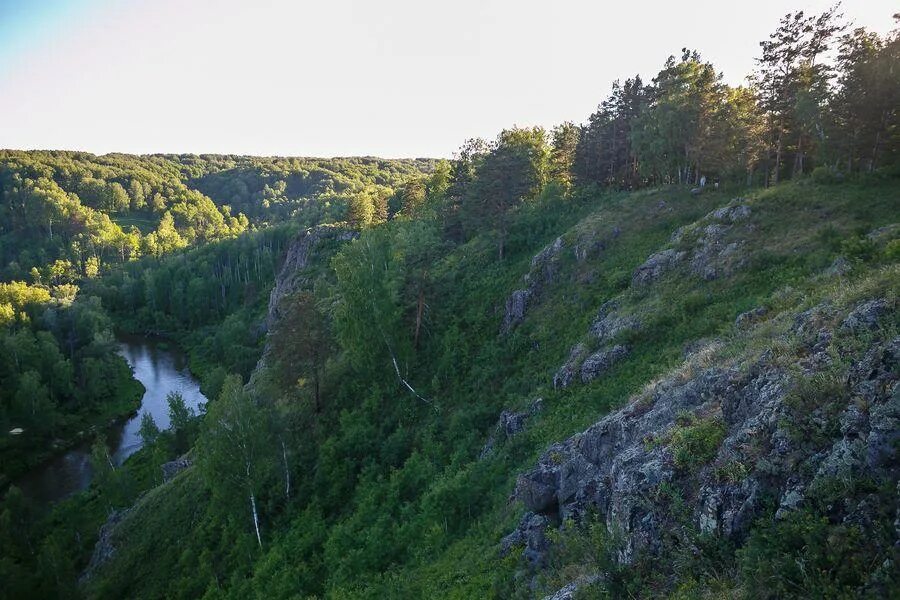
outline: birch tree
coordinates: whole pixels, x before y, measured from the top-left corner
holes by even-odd
[[[267,434],[265,414],[261,408],[255,405],[245,391],[239,376],[228,376],[225,381],[219,398],[209,404],[198,445],[201,468],[214,497],[232,510],[249,514],[258,544],[262,548],[262,538],[260,524],[259,496],[263,491],[272,464],[277,460],[273,455],[272,443]]]

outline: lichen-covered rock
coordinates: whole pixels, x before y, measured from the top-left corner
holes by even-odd
[[[641,265],[635,270],[632,276],[632,284],[639,286],[648,284],[658,279],[673,268],[686,257],[685,251],[680,251],[673,249],[666,249],[652,255]]]
[[[580,371],[580,375],[582,383],[587,383],[602,375],[606,372],[615,364],[623,359],[628,355],[629,351],[627,347],[623,345],[616,345],[610,348],[604,348],[588,356],[582,363]]]
[[[743,199],[737,199],[727,206],[718,208],[707,215],[707,219],[717,220],[723,222],[734,223],[749,218],[751,211],[749,207],[745,204]]]
[[[544,406],[542,398],[536,398],[530,405],[527,412],[517,412],[505,410],[501,412],[493,432],[488,438],[479,455],[479,459],[483,459],[492,453],[498,439],[508,439],[524,431],[528,419],[538,414],[542,411]]]
[[[584,344],[578,343],[570,351],[568,359],[556,373],[553,378],[553,383],[554,389],[564,389],[573,383],[578,375],[581,364],[587,354],[587,348]]]
[[[597,317],[591,325],[589,332],[602,343],[610,341],[621,333],[627,331],[635,331],[640,329],[640,322],[637,318],[630,316],[623,316],[615,312],[615,304],[611,302],[607,302],[599,309]]]
[[[623,535],[618,560],[628,563],[641,553],[657,553],[665,529],[675,527],[661,487],[680,490],[689,498],[693,523],[701,531],[740,540],[766,505],[765,498],[777,498],[776,516],[780,519],[805,505],[807,497],[829,481],[859,478],[894,481],[900,476],[898,448],[900,441],[900,338],[873,344],[863,355],[854,357],[845,380],[846,393],[828,396],[841,410],[829,413],[818,406],[800,415],[789,399],[799,377],[807,377],[832,364],[814,362],[798,371],[784,368],[771,352],[762,352],[755,361],[731,367],[685,368],[639,395],[627,406],[564,442],[551,445],[533,469],[518,476],[515,495],[530,513],[547,517],[548,525],[597,514],[610,530]],[[799,353],[827,354],[833,338],[831,329],[841,320],[833,307],[824,303],[795,317],[792,330]],[[688,468],[675,461],[676,432],[706,422],[721,422],[721,440],[699,464]],[[834,432],[831,441],[813,441],[796,438],[797,419],[806,420],[823,432]],[[866,522],[866,503],[849,501],[843,509],[856,521]],[[859,323],[872,323],[873,303],[864,303],[850,312]]]
[[[735,320],[735,328],[742,330],[747,329],[754,324],[760,321],[769,311],[764,307],[758,307],[740,314],[739,314]]]
[[[841,325],[841,330],[855,332],[857,331],[874,329],[878,324],[879,319],[888,311],[889,307],[887,300],[883,299],[875,299],[863,303],[856,307],[844,320]]]
[[[580,577],[564,586],[551,595],[545,597],[544,600],[575,600],[579,591],[598,582],[603,578],[598,574]]]
[[[501,327],[501,334],[507,334],[516,326],[523,321],[530,301],[540,295],[545,285],[555,282],[558,276],[560,255],[564,245],[562,238],[558,237],[550,244],[544,248],[532,258],[530,271],[522,278],[527,286],[523,289],[515,290],[506,301],[504,318]]]
[[[80,583],[85,583],[90,580],[97,571],[110,560],[112,559],[116,551],[116,548],[113,541],[113,535],[118,524],[122,522],[129,513],[130,509],[125,510],[114,510],[108,517],[106,521],[100,528],[99,535],[89,562],[88,566],[79,578]]]
[[[524,546],[523,556],[531,567],[539,568],[545,565],[546,553],[550,545],[545,533],[550,522],[547,517],[528,512],[522,518],[519,525],[516,529],[501,540],[500,549],[501,556],[506,556],[514,547]]]
[[[504,318],[501,330],[502,333],[507,333],[524,319],[525,313],[527,309],[528,300],[532,294],[528,289],[514,291],[506,301]]]

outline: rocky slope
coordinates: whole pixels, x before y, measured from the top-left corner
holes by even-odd
[[[857,593],[877,597],[889,593],[897,558],[889,558],[900,545],[900,383],[900,321],[897,293],[900,272],[890,267],[863,279],[845,280],[846,270],[834,265],[809,281],[810,294],[791,304],[773,296],[772,306],[760,306],[739,315],[729,335],[688,344],[684,364],[631,397],[625,405],[569,439],[549,446],[534,467],[518,476],[513,497],[525,510],[518,526],[500,541],[501,556],[520,554],[528,572],[541,575],[557,553],[554,540],[598,522],[614,541],[615,562],[626,565],[668,552],[670,538],[718,537],[740,547],[758,520],[770,514],[778,523],[805,509],[815,511],[827,504],[828,522],[853,526],[872,541],[873,553],[885,559],[867,573]],[[740,198],[673,233],[668,246],[652,254],[633,271],[629,288],[601,306],[585,337],[574,345],[551,381],[556,390],[602,378],[630,353],[626,338],[642,329],[655,288],[666,277],[711,281],[730,277],[747,267],[761,250],[750,204]],[[553,598],[573,598],[578,589],[601,584],[606,575],[587,563],[575,571],[588,572],[559,589]],[[510,298],[503,330],[525,318],[514,301],[519,291]],[[539,264],[560,241],[538,254],[531,266]],[[871,233],[874,243],[886,243],[885,230]]]

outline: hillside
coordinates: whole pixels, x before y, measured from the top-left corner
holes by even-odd
[[[379,378],[337,365],[321,411],[296,425],[299,471],[295,501],[270,496],[262,523],[267,543],[250,564],[232,546],[242,540],[240,520],[215,533],[214,501],[207,505],[200,469],[190,469],[146,499],[111,533],[116,554],[94,574],[89,595],[151,597],[180,591],[189,596],[215,589],[237,597],[324,594],[330,597],[472,597],[547,594],[579,578],[618,597],[625,589],[745,591],[774,576],[787,593],[864,592],[877,597],[897,585],[890,568],[866,572],[841,565],[893,561],[896,413],[890,394],[896,387],[898,188],[893,181],[823,186],[796,183],[735,198],[725,190],[696,196],[677,189],[575,197],[564,211],[553,203],[530,207],[511,222],[508,261],[497,265],[489,238],[481,236],[434,260],[423,348],[403,371],[421,399],[396,380],[386,347],[371,349]],[[374,243],[398,244],[416,228],[408,222],[365,234],[340,252],[375,252]],[[315,265],[332,254],[313,252],[299,271],[302,289],[313,290],[332,277]],[[247,392],[271,403],[278,385],[261,372]],[[784,568],[802,556],[818,569],[813,575]],[[829,552],[825,539],[846,539],[839,556]],[[610,538],[593,524],[599,520],[622,536]],[[517,308],[518,290],[527,290],[524,311]],[[280,277],[298,278],[289,268]]]
[[[504,128],[492,140],[468,139],[450,160],[110,154],[0,150],[0,598],[727,598],[900,598],[900,306],[900,29],[882,34],[848,24],[835,5],[820,14],[788,13],[764,42],[745,85],[732,85],[699,51],[684,47],[651,77],[617,80],[584,123]],[[57,494],[29,492],[32,475]],[[362,109],[351,117],[394,126]]]

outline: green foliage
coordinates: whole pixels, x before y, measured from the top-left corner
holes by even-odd
[[[670,444],[675,464],[679,468],[694,471],[714,458],[727,430],[724,423],[719,417],[706,417],[697,419],[689,418],[677,426],[671,433]]]
[[[856,526],[831,524],[827,518],[806,510],[790,513],[785,519],[765,523],[755,529],[746,543],[737,553],[740,572],[745,585],[744,590],[749,598],[839,598],[852,596],[876,563],[877,551]]]

